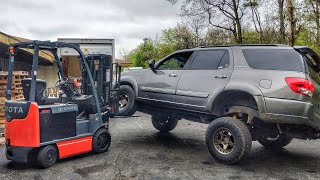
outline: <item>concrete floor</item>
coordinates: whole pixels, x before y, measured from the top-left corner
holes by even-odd
[[[0,147],[0,179],[83,179],[196,179],[228,179],[232,180],[243,179],[284,179],[288,180],[299,179],[320,179],[320,141],[305,141],[295,140],[284,149],[278,152],[274,152],[266,150],[258,143],[254,142],[249,158],[236,165],[224,165],[216,162],[210,155],[205,144],[204,137],[207,125],[185,121],[180,121],[176,129],[169,133],[160,134],[153,128],[148,115],[138,113],[137,117],[125,118],[116,118],[111,120],[111,126],[112,144],[108,152],[96,155],[88,154],[66,159],[60,161],[54,166],[48,169],[39,169],[36,167],[28,167],[11,163],[5,159],[4,150],[4,146]]]

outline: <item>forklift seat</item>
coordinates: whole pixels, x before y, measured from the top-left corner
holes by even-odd
[[[57,103],[59,102],[59,98],[49,98],[44,96],[44,92],[46,88],[46,81],[40,79],[36,79],[36,85],[35,102],[39,103],[38,104],[38,105],[51,104]],[[25,101],[30,101],[30,94],[31,82],[31,78],[26,78],[21,80]]]

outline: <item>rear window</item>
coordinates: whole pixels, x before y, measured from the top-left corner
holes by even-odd
[[[294,50],[292,49],[244,49],[243,53],[247,62],[250,67],[255,69],[270,70],[296,71],[300,72],[304,72],[304,66],[302,58],[300,54]]]

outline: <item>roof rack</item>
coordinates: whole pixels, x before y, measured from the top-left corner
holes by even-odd
[[[284,47],[288,47],[287,45],[281,44],[237,44],[233,45],[221,45],[205,46],[200,46],[196,48],[205,48],[220,47],[235,47],[250,46],[257,46],[257,47],[261,46],[259,47],[264,46],[271,46]]]

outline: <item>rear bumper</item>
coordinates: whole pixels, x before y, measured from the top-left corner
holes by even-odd
[[[299,101],[283,99],[273,98],[266,98],[265,96],[265,112],[261,113],[260,111],[260,117],[263,121],[268,122],[278,123],[297,124],[301,124],[310,126],[316,130],[320,130],[320,119],[319,119],[314,116],[314,107],[311,103]]]
[[[33,149],[34,148],[23,147],[7,146],[6,149],[6,158],[9,160],[20,163],[27,163],[31,153]]]

